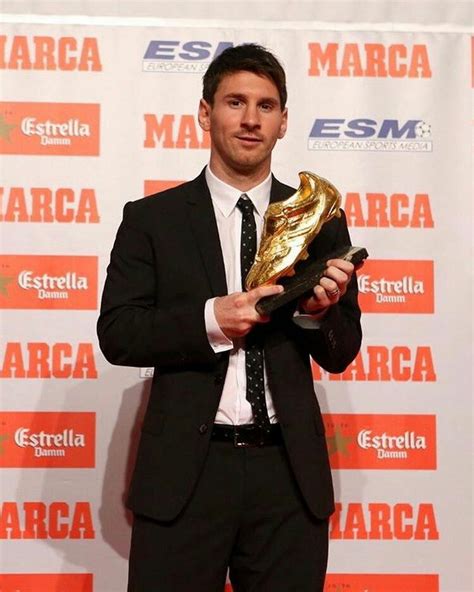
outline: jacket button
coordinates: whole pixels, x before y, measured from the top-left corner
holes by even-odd
[[[199,433],[202,435],[206,433],[208,429],[208,428],[207,424],[201,424],[199,427]]]

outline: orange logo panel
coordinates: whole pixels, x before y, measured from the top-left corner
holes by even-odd
[[[325,583],[324,592],[435,592],[439,592],[439,579],[438,575],[413,574],[407,575],[395,574],[397,575],[385,574],[327,574]],[[232,592],[231,584],[226,584],[225,592]]]
[[[91,412],[0,412],[0,468],[95,468],[95,413]]]
[[[145,180],[144,185],[144,195],[147,196],[181,185],[185,181],[177,180]]]
[[[0,574],[0,592],[93,592],[93,574]]]
[[[434,592],[439,592],[439,580],[438,575],[412,574],[408,575],[402,574],[327,574],[325,583],[324,592]]]
[[[437,468],[436,441],[436,416],[432,415],[348,414],[327,414],[322,417],[326,428],[326,437],[332,469],[375,469],[432,470]]]
[[[96,256],[28,255],[0,255],[0,309],[60,309],[93,310],[97,309],[97,289],[98,261]]]
[[[0,154],[87,156],[99,156],[100,130],[100,104],[64,103],[52,103],[0,102]]]
[[[369,260],[368,259],[358,274],[359,300],[362,311],[366,313],[423,313],[432,314],[434,310],[434,270],[433,261],[413,260]]]

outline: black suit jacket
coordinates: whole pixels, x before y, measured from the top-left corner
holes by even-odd
[[[204,318],[205,300],[227,293],[224,265],[211,198],[203,173],[193,181],[151,197],[126,204],[123,217],[111,255],[98,323],[99,342],[105,357],[113,364],[155,368],[151,394],[144,422],[128,503],[133,511],[158,520],[171,520],[180,513],[190,496],[203,467],[228,365],[228,353],[215,354],[208,342]],[[316,517],[327,517],[333,510],[333,492],[322,418],[314,392],[309,355],[329,372],[342,372],[357,354],[361,340],[360,313],[357,303],[357,285],[354,277],[344,297],[330,309],[319,329],[301,329],[292,320],[292,311],[284,310],[274,314],[270,323],[258,328],[264,332],[264,354],[268,380],[292,468],[309,509]],[[325,224],[311,246],[310,252],[320,257],[342,245],[350,243],[344,215]],[[279,201],[295,191],[273,178],[270,201]]]

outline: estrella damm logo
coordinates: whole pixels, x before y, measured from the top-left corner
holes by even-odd
[[[407,502],[389,503],[383,503],[378,501],[366,503],[355,502],[343,503],[339,502],[335,503],[335,512],[330,516],[329,535],[332,540],[398,540],[402,541],[419,540],[438,540],[440,536],[437,524],[435,508],[432,503],[424,503],[415,504]],[[418,590],[413,590],[409,592],[418,592]]]
[[[93,310],[97,308],[98,257],[94,256],[36,255],[0,255],[0,309],[62,309]]]
[[[67,223],[90,224],[100,222],[100,218],[95,190],[91,188],[76,189],[65,187],[56,188],[44,187],[29,187],[16,186],[12,187],[0,187],[0,222]]]
[[[431,78],[432,74],[427,46],[423,44],[415,44],[411,45],[400,43],[389,44],[375,43],[341,43],[331,42],[324,45],[318,42],[308,43],[309,57],[310,63],[308,72],[309,76],[348,77],[391,78]]]
[[[88,539],[95,539],[95,533],[91,504],[87,501],[68,502],[64,500],[49,502],[35,500],[22,502],[14,501],[5,501],[0,504],[0,539],[69,539],[73,540]],[[28,589],[28,592],[38,592],[38,588]],[[52,592],[56,588],[47,588],[44,592]],[[65,588],[63,592],[71,592],[70,588]]]
[[[439,592],[439,576],[435,574],[345,574],[327,573],[325,583],[324,592]]]
[[[359,292],[359,301],[362,311],[366,313],[401,313],[434,314],[434,261],[414,260],[367,260],[357,277]]]
[[[389,347],[385,345],[368,345],[364,344],[356,357],[342,373],[333,374],[326,371],[312,360],[312,370],[314,380],[319,381],[323,380],[336,381],[402,382],[437,382],[436,369],[432,350],[430,346],[426,345],[411,346],[407,345],[397,345]]]
[[[66,37],[58,37],[38,35],[0,35],[0,69],[18,70],[53,71],[101,71],[102,69],[97,38],[93,37],[86,37],[82,38],[70,36]]]
[[[417,194],[370,192],[365,193],[353,192],[347,192],[343,199],[343,207],[349,227],[388,228],[406,228],[429,229],[434,228],[435,224],[432,212],[430,195],[426,193],[415,193]]]
[[[95,468],[95,413],[91,412],[18,412],[0,411],[0,437],[2,437],[2,446],[0,452],[0,468]]]
[[[422,119],[408,119],[410,120],[359,118],[354,119],[340,118],[319,118],[315,119],[308,138],[308,150],[329,151],[361,151],[400,152],[432,152],[431,125]]]
[[[25,155],[88,156],[98,156],[100,143],[100,104],[78,103],[0,102],[0,154]]]
[[[225,41],[214,42],[194,40],[187,41],[177,40],[151,40],[148,45],[143,58],[142,68],[144,72],[169,73],[194,73],[203,74],[211,61],[226,49],[235,45],[231,42]]]
[[[145,131],[144,148],[151,148],[176,149],[210,149],[210,133],[202,130],[195,115],[187,114],[182,115],[168,114],[157,115],[155,114],[144,114],[145,126]]]
[[[0,575],[0,588],[1,592],[49,592],[55,591],[56,592],[93,592],[93,574],[89,573],[85,574],[76,573],[66,574],[46,574],[36,573],[26,574],[22,573],[8,574],[4,573]]]
[[[435,470],[437,465],[436,416],[432,415],[361,414],[325,414],[323,418],[326,430],[326,437],[332,469],[372,469]]]
[[[144,181],[144,196],[150,196],[155,194],[175,187],[185,182],[181,180],[156,180],[150,179]]]

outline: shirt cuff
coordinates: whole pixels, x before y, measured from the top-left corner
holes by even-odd
[[[301,328],[306,329],[319,329],[324,319],[329,308],[329,306],[324,312],[324,314],[311,315],[311,314],[300,313],[296,310],[294,314],[292,319],[295,324]]]
[[[223,333],[216,320],[214,309],[214,305],[216,298],[213,298],[206,301],[204,310],[206,331],[209,343],[214,352],[218,353],[231,350],[233,346],[233,342]]]

